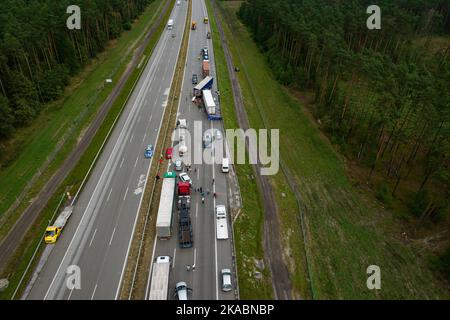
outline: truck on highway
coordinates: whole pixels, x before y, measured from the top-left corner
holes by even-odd
[[[164,175],[161,192],[156,224],[156,229],[158,238],[171,238],[172,218],[172,212],[175,192],[176,182],[176,172],[166,172]]]
[[[216,205],[216,223],[217,239],[221,240],[224,239],[228,239],[228,231],[227,224],[226,209],[225,205]]]
[[[168,30],[172,30],[174,25],[174,23],[173,19],[169,19],[167,26]]]
[[[202,91],[207,89],[211,89],[213,84],[213,79],[211,76],[207,76],[199,83],[195,86],[193,90],[194,90],[193,93],[195,97],[201,97],[202,95]]]
[[[153,264],[152,270],[150,291],[149,296],[149,300],[167,300],[168,298],[169,279],[171,266],[171,258],[168,256],[158,256]]]
[[[63,229],[71,215],[73,211],[73,206],[68,206],[64,208],[64,209],[61,213],[57,218],[52,226],[47,226],[45,234],[44,239],[46,243],[51,244],[56,242],[60,235]]]
[[[202,65],[202,71],[203,77],[206,77],[210,75],[210,70],[209,61],[205,60],[203,60]]]
[[[213,115],[216,113],[216,105],[212,95],[211,90],[203,90],[202,93],[203,97],[203,101],[206,112],[208,116]]]
[[[193,236],[191,220],[190,216],[189,207],[186,203],[182,203],[185,201],[182,201],[179,212],[179,243],[181,248],[188,248],[192,247],[193,243]]]

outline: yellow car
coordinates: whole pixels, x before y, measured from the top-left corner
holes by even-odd
[[[61,228],[56,227],[54,226],[50,226],[52,227],[47,227],[45,234],[45,238],[44,239],[46,243],[51,244],[56,242],[58,238],[61,233]]]

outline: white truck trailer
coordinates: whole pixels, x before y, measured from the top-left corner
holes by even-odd
[[[212,95],[211,90],[203,90],[202,95],[203,93],[203,99],[205,108],[208,115],[214,115],[216,112],[216,105]]]
[[[164,175],[157,217],[156,226],[157,236],[160,238],[167,238],[171,237],[172,222],[173,210],[173,205],[175,192],[176,180],[176,172],[166,172]]]
[[[216,227],[217,239],[221,240],[226,239],[228,239],[228,231],[227,224],[226,209],[225,205],[216,205]]]
[[[168,256],[158,256],[153,264],[151,281],[149,297],[149,300],[168,300],[169,277],[170,273],[171,258]]]

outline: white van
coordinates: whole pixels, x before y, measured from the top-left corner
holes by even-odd
[[[167,26],[168,30],[172,30],[173,28],[174,23],[173,19],[169,19]]]
[[[227,158],[223,158],[222,163],[222,172],[224,173],[228,173],[229,171],[229,159]]]

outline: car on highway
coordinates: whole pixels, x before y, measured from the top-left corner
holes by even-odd
[[[198,78],[197,74],[193,74],[192,77],[192,84],[197,84],[198,82]]]
[[[208,148],[211,147],[212,139],[211,135],[208,133],[206,133],[203,138],[203,146],[204,148]]]
[[[165,157],[166,155],[166,159],[171,159],[173,154],[173,147],[168,147],[166,150]]]
[[[211,39],[211,33],[209,32],[207,32],[207,39]]]
[[[187,282],[181,281],[176,284],[175,291],[177,295],[179,300],[188,300],[188,288],[186,283]]]
[[[153,155],[153,145],[149,144],[151,145],[148,145],[144,153],[145,158],[151,158]]]
[[[185,119],[179,119],[178,122],[179,127],[182,128],[187,128],[187,120]]]
[[[180,180],[183,182],[190,182],[188,183],[192,185],[192,180],[187,173],[183,172],[184,173],[180,173],[179,176]]]
[[[203,60],[205,61],[209,61],[209,55],[207,54],[203,54]]]
[[[216,130],[215,134],[215,138],[216,140],[220,140],[222,139],[222,135],[220,131],[221,130]]]
[[[174,163],[175,170],[177,171],[181,171],[183,167],[182,165],[182,161],[180,160],[176,160]]]
[[[231,291],[232,290],[231,275],[231,270],[229,269],[223,269],[221,270],[222,286],[222,291],[227,292]]]

